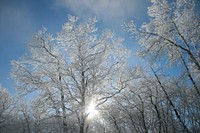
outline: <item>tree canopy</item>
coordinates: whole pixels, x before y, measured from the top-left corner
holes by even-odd
[[[12,61],[12,76],[16,83],[16,87],[18,91],[18,97],[15,101],[6,90],[0,86],[0,129],[2,132],[19,133],[25,132],[30,133],[52,133],[56,132],[63,133],[91,133],[95,132],[102,133],[148,133],[152,132],[165,133],[174,133],[181,132],[185,133],[200,132],[200,59],[200,54],[199,50],[200,42],[200,24],[198,11],[195,6],[196,0],[177,0],[173,3],[166,0],[151,0],[152,4],[148,9],[149,21],[144,23],[140,26],[136,25],[136,20],[125,23],[123,28],[139,41],[140,49],[137,53],[139,59],[143,58],[148,61],[146,66],[129,67],[133,64],[128,64],[131,51],[126,48],[124,44],[124,39],[117,37],[112,31],[108,30],[98,31],[96,18],[91,18],[86,21],[82,21],[77,17],[69,15],[67,21],[62,27],[61,31],[54,35],[50,34],[45,27],[34,34],[29,44],[27,53],[19,59]],[[168,73],[168,70],[174,70],[178,67],[181,70],[174,75]],[[24,101],[26,95],[32,95],[30,101]],[[163,65],[159,60],[167,62],[168,66]]]

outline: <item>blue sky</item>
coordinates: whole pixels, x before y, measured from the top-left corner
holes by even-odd
[[[134,19],[140,25],[144,21],[146,21],[147,16],[146,12],[147,8],[150,4],[149,0],[1,0],[0,3],[0,83],[12,93],[16,92],[15,91],[14,82],[11,78],[10,73],[11,68],[10,61],[19,59],[27,50],[27,45],[30,40],[32,35],[36,32],[43,26],[47,27],[48,31],[53,34],[60,31],[61,27],[67,20],[68,14],[74,15],[80,17],[83,21],[90,17],[97,17],[98,21],[99,21],[97,26],[101,29],[108,28],[114,31],[117,36],[125,38],[125,45],[131,50],[135,51],[136,47],[134,40],[130,38],[129,34],[123,31],[120,25],[129,20]],[[138,59],[132,57],[131,63],[138,64]]]

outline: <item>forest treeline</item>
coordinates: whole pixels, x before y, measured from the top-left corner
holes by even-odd
[[[140,26],[134,21],[123,24],[122,28],[138,41],[140,47],[136,54],[138,59],[142,59],[147,62],[142,66],[129,64],[131,49],[127,49],[124,44],[124,39],[117,37],[111,30],[104,30],[101,34],[98,30],[96,26],[97,21],[95,17],[83,22],[77,17],[69,15],[68,20],[62,27],[61,31],[55,36],[49,33],[45,27],[35,33],[28,46],[27,52],[19,59],[11,62],[12,66],[11,74],[16,83],[17,96],[12,96],[5,87],[0,86],[0,132],[3,133],[97,133],[196,133],[200,132],[200,18],[197,0],[177,0],[173,3],[166,0],[151,0],[152,4],[148,9],[148,22],[144,23]]]

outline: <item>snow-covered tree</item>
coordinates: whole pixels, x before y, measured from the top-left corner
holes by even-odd
[[[17,61],[12,62],[13,67],[12,71],[12,75],[18,86],[18,90],[21,95],[28,94],[32,92],[39,96],[38,101],[41,105],[38,106],[47,108],[48,114],[52,116],[53,115],[62,121],[62,132],[65,132],[70,129],[68,120],[74,121],[75,126],[80,127],[76,130],[81,133],[85,132],[89,123],[87,120],[91,112],[87,111],[91,103],[94,104],[94,109],[98,110],[102,104],[125,88],[127,79],[125,75],[127,63],[126,58],[129,52],[123,45],[123,39],[114,37],[114,33],[108,30],[103,31],[102,35],[98,34],[97,29],[95,25],[97,21],[95,18],[91,19],[84,23],[79,21],[79,18],[73,16],[69,16],[68,21],[62,28],[61,32],[58,33],[56,37],[54,37],[47,32],[46,28],[42,28],[39,32],[35,34],[29,45],[29,52]]]
[[[7,90],[7,89],[1,86],[1,83],[0,85],[0,129],[2,132],[6,132],[8,128],[12,127],[11,126],[11,123],[13,119],[12,114],[12,112],[14,108],[14,100],[10,94]]]
[[[143,57],[151,53],[151,58],[154,60],[161,56],[162,58],[165,53],[167,55],[170,62],[173,63],[182,57],[193,64],[199,71],[200,69],[199,52],[199,46],[200,42],[199,35],[200,28],[199,23],[200,25],[199,17],[200,17],[195,7],[195,0],[176,0],[176,2],[170,3],[166,0],[152,0],[152,5],[148,9],[149,23],[143,23],[140,29],[136,28],[135,21],[128,22],[130,23],[124,25],[126,30],[136,35],[139,40],[139,42],[142,47],[141,52],[140,50],[139,55]]]
[[[185,132],[195,132],[199,130],[199,125],[195,118],[194,120],[192,115],[199,111],[199,105],[197,101],[199,101],[200,95],[199,77],[200,69],[200,59],[199,61],[200,53],[200,40],[199,36],[200,30],[199,12],[196,5],[197,0],[178,0],[174,1],[164,0],[151,0],[152,4],[148,9],[147,13],[149,18],[147,22],[142,24],[140,28],[137,28],[138,25],[133,21],[125,24],[124,25],[125,30],[131,33],[132,36],[138,39],[141,48],[138,52],[139,57],[145,57],[150,60],[151,69],[155,79],[153,87],[147,85],[146,88],[151,95],[146,95],[149,97],[142,101],[149,101],[153,108],[152,109],[156,111],[159,126],[156,130],[160,132],[165,131],[174,132],[178,131]],[[166,64],[171,64],[167,67],[162,65],[164,61],[162,59],[160,68],[164,71],[169,69],[173,70],[175,65],[179,67],[181,71],[176,73],[176,76],[172,77],[167,77],[165,72],[159,75],[152,66],[157,65],[157,61],[161,58],[165,60]],[[157,104],[154,100],[157,88],[159,88],[158,94],[162,92],[164,99],[160,98],[156,98],[163,100],[161,104]],[[148,80],[142,84],[144,85],[150,81],[150,79],[146,79]],[[174,126],[175,121],[178,124],[175,128]],[[168,116],[170,119],[166,119]],[[193,122],[196,124],[191,124]],[[170,131],[165,129],[170,129]],[[169,123],[166,122],[169,120]]]
[[[185,71],[189,80],[193,85],[199,96],[200,96],[199,83],[198,84],[197,73],[199,76],[200,66],[200,41],[199,37],[200,27],[200,23],[199,19],[200,17],[199,12],[196,8],[196,0],[177,0],[171,3],[167,0],[152,0],[152,5],[148,9],[149,22],[142,24],[141,28],[136,28],[136,24],[132,21],[124,25],[126,30],[136,35],[138,39],[141,46],[141,50],[138,53],[139,56],[144,57],[150,57],[153,62],[159,58],[167,57],[170,64],[182,64],[185,69]]]

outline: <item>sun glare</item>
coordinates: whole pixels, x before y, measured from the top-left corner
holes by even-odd
[[[99,113],[97,109],[96,111],[96,106],[93,102],[91,103],[90,103],[86,111],[86,112],[88,115],[88,119],[91,119],[98,116]]]

